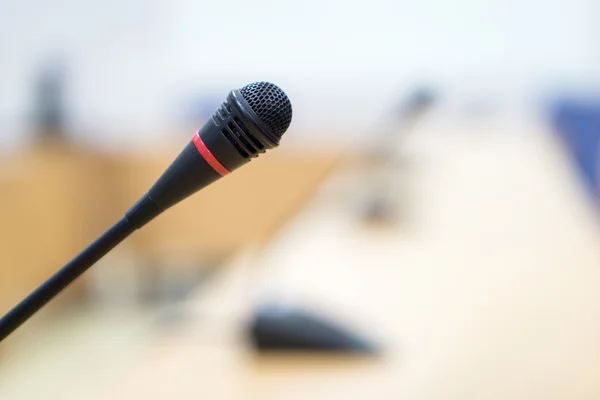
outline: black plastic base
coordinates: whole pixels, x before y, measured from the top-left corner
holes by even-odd
[[[260,308],[254,316],[249,329],[250,340],[254,347],[260,351],[302,351],[339,352],[356,353],[374,355],[378,353],[378,347],[369,341],[327,319],[302,310],[269,306]]]

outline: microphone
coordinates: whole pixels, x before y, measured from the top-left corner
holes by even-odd
[[[136,230],[142,227],[167,209],[243,165],[267,150],[278,146],[281,138],[290,125],[292,117],[292,107],[287,95],[276,85],[266,82],[256,82],[231,91],[223,103],[192,139],[150,189],[119,221],[0,319],[0,342],[4,339],[94,264]]]

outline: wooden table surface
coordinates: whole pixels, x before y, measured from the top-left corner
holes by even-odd
[[[361,190],[350,171],[340,171],[293,223],[259,254],[251,249],[238,255],[212,283],[187,302],[188,323],[159,339],[138,366],[117,385],[98,395],[103,399],[411,399],[600,399],[600,261],[597,226],[592,212],[558,146],[547,135],[533,134],[454,135],[445,137],[423,135],[411,145],[411,187],[406,204],[411,218],[402,226],[387,229],[365,228],[353,215],[352,193]],[[378,340],[385,349],[379,358],[301,355],[258,356],[245,345],[242,329],[254,305],[265,299],[316,309]]]

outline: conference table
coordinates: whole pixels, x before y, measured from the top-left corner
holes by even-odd
[[[94,398],[105,399],[401,399],[600,399],[600,260],[597,221],[588,198],[579,190],[577,179],[557,141],[542,127],[482,134],[465,131],[417,135],[406,147],[404,157],[409,161],[389,170],[391,180],[400,175],[406,179],[398,196],[406,217],[395,224],[381,225],[365,224],[359,217],[363,181],[359,163],[346,163],[323,186],[316,197],[266,246],[250,246],[233,257],[212,280],[187,299],[181,308],[186,318],[156,339],[144,356],[128,374]],[[244,331],[254,309],[265,302],[301,307],[328,317],[380,344],[380,354],[373,356],[295,352],[260,355],[250,347]]]

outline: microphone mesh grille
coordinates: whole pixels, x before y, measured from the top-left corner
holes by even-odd
[[[245,86],[240,90],[243,97],[260,120],[264,124],[268,127],[271,132],[279,137],[287,130],[291,122],[292,114],[292,109],[290,101],[286,94],[277,86],[268,82],[255,82]]]

